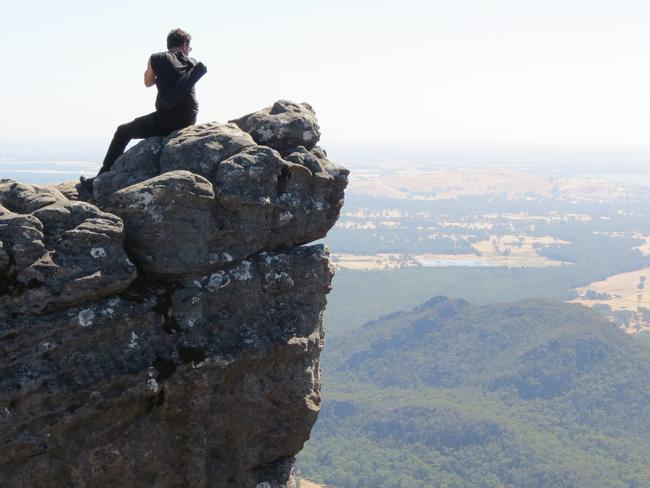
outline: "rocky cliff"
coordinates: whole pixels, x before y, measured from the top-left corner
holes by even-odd
[[[326,248],[304,245],[325,236],[338,217],[349,172],[329,161],[317,143],[321,134],[311,106],[279,100],[273,106],[225,124],[213,123],[192,126],[162,138],[145,139],[121,156],[110,171],[95,179],[93,198],[78,194],[72,185],[45,187],[0,180],[0,479],[3,487],[293,487],[294,456],[306,441],[319,410],[321,382],[318,357],[323,345],[322,316],[332,275]]]

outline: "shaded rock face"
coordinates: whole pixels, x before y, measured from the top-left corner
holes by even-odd
[[[235,125],[211,123],[141,142],[117,160],[114,170],[96,179],[94,203],[75,201],[70,186],[40,187],[0,181],[0,479],[3,487],[295,487],[294,457],[307,439],[320,407],[321,377],[318,358],[323,345],[322,315],[333,272],[324,246],[299,246],[325,234],[337,219],[348,171],[329,162],[321,149],[301,147],[282,152],[259,144]],[[296,212],[291,218],[279,216],[286,211]]]

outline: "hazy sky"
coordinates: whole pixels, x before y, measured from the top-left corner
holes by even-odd
[[[325,144],[511,142],[562,143],[646,146],[650,140],[650,3],[646,0],[528,0],[328,1],[288,0],[227,2],[217,1],[18,1],[1,0],[0,43],[5,47],[0,88],[0,145],[47,142],[51,140],[107,143],[117,124],[152,111],[156,88],[145,88],[142,79],[149,53],[165,50],[165,36],[171,28],[182,27],[193,35],[193,56],[207,64],[209,72],[197,85],[201,121],[224,121],[268,105],[280,98],[311,102],[319,117]]]

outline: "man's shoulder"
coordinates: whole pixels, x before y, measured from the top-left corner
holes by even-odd
[[[149,63],[150,63],[154,72],[159,72],[162,70],[170,69],[167,67],[173,65],[173,60],[169,57],[173,55],[169,51],[160,52],[151,54],[149,59]]]
[[[164,52],[160,52],[154,53],[150,55],[150,59],[160,59],[169,58],[171,55],[170,51],[162,51]]]

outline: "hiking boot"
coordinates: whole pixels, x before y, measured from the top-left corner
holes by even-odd
[[[88,178],[82,175],[79,180],[81,182],[77,185],[77,189],[83,199],[87,199],[91,198],[93,194],[93,187],[94,177]]]

